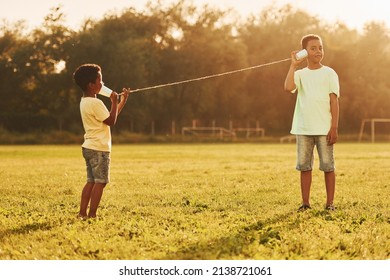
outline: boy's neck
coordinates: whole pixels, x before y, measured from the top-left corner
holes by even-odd
[[[96,94],[92,91],[86,91],[83,93],[83,97],[91,97],[96,98]]]
[[[323,65],[320,63],[313,63],[315,64],[311,63],[308,63],[307,67],[309,68],[307,69],[313,70],[320,69]]]

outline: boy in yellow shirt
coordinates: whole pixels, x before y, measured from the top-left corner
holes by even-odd
[[[101,66],[94,64],[83,64],[77,68],[73,75],[75,83],[82,89],[83,93],[80,104],[80,110],[83,126],[85,131],[84,138],[84,142],[82,145],[82,153],[86,162],[87,172],[87,182],[84,187],[81,195],[80,210],[78,216],[83,219],[87,218],[95,218],[98,207],[106,184],[109,183],[111,143],[111,132],[110,127],[115,125],[118,116],[127,101],[130,89],[123,89],[122,96],[120,102],[118,103],[119,96],[116,92],[112,92],[110,96],[111,102],[111,110],[109,111],[101,100],[95,97],[103,87]],[[89,211],[87,215],[88,204],[89,206]]]

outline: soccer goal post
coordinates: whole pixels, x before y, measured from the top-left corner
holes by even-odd
[[[375,124],[379,122],[380,123],[390,123],[390,119],[374,118],[370,119],[366,119],[362,120],[359,135],[359,141],[360,143],[363,137],[365,125],[366,123],[370,123],[371,131],[371,142],[374,143],[375,141]]]

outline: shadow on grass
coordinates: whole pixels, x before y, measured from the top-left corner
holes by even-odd
[[[0,240],[1,240],[5,237],[11,235],[22,235],[27,234],[40,230],[48,230],[52,229],[52,225],[48,223],[38,223],[34,222],[34,223],[29,224],[18,227],[19,228],[9,229],[4,231],[0,231]]]
[[[230,259],[235,256],[240,255],[246,247],[254,242],[257,242],[261,245],[267,246],[281,239],[279,232],[280,224],[286,223],[286,220],[297,214],[293,212],[277,215],[273,218],[262,221],[258,221],[250,225],[238,229],[237,233],[233,235],[209,241],[206,243],[198,243],[187,246],[173,253],[172,253],[161,259],[195,260]],[[290,227],[299,227],[299,225],[290,224]]]

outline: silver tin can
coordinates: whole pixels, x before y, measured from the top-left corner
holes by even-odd
[[[296,60],[300,60],[308,56],[307,50],[305,49],[303,49],[301,50],[295,54],[295,56]]]

